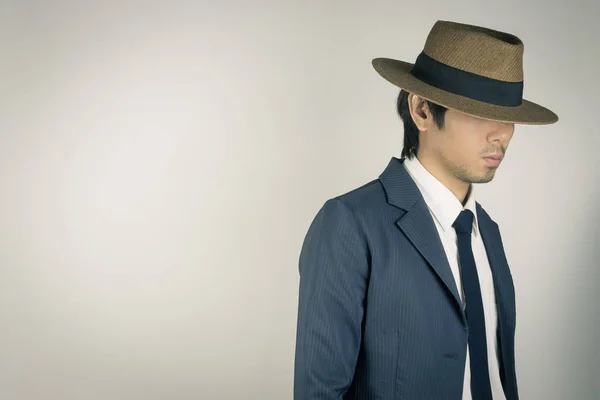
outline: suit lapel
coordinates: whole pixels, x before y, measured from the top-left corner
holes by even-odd
[[[461,302],[454,277],[451,270],[446,254],[434,222],[424,200],[421,200],[416,202],[413,208],[407,211],[405,215],[396,223],[411,242],[428,262],[450,292],[455,300],[458,307],[462,310]]]
[[[515,378],[514,363],[514,339],[513,332],[516,315],[514,313],[514,289],[510,272],[502,244],[500,232],[497,225],[478,203],[477,210],[479,221],[479,227],[485,247],[492,273],[497,304],[498,326],[498,336],[500,352],[501,380],[505,393],[511,393],[511,398],[518,398]]]
[[[409,240],[429,264],[451,294],[464,322],[466,320],[457,288],[447,257],[433,219],[417,186],[403,166],[403,161],[393,157],[385,171],[381,174],[380,179],[386,192],[389,203],[406,211],[406,212],[396,223]]]
[[[501,240],[500,233],[497,225],[489,216],[477,202],[477,209],[479,228],[484,244],[492,273],[497,304],[498,304],[498,312],[500,328],[503,327],[507,309],[507,300],[506,296],[510,294],[505,292],[507,288],[505,284],[507,281],[506,273],[510,274],[508,265],[502,245]]]

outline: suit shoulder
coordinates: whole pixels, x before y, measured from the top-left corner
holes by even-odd
[[[385,197],[383,188],[379,179],[375,179],[361,186],[339,195],[329,200],[338,200],[345,204],[349,209],[354,210],[364,209],[381,201],[385,201]]]
[[[380,214],[387,204],[385,192],[379,179],[375,179],[371,181],[342,194],[329,199],[326,203],[326,207],[331,206],[336,203],[343,208],[351,215],[358,221],[373,221],[376,215]]]

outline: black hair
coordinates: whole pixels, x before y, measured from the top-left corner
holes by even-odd
[[[419,144],[419,131],[410,114],[408,102],[408,97],[409,93],[404,90],[401,90],[398,96],[397,103],[397,111],[404,125],[404,145],[401,156],[402,158],[406,157],[410,159],[416,156]],[[443,129],[444,125],[445,115],[447,108],[426,100],[425,101],[430,110],[435,123],[439,129]]]

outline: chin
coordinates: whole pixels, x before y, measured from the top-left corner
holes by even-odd
[[[493,170],[489,173],[484,175],[479,176],[476,181],[471,182],[473,183],[487,183],[493,180],[493,179],[495,175],[495,170]]]
[[[493,180],[495,173],[495,169],[491,169],[486,172],[476,172],[470,171],[462,174],[458,177],[463,181],[467,183],[476,183],[474,184],[483,183],[487,183]]]
[[[479,183],[487,183],[492,181],[494,177],[495,176],[490,176],[492,177],[487,177],[481,180]]]

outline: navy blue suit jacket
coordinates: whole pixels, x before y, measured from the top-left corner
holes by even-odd
[[[455,282],[434,221],[418,188],[402,164],[403,160],[392,158],[388,166],[378,179],[350,192],[327,201],[319,211],[310,227],[303,243],[299,261],[300,283],[294,378],[294,396],[295,400],[316,399],[357,399],[460,400],[462,395],[467,345],[468,329]],[[499,351],[501,380],[507,400],[518,400],[514,352],[514,341],[516,318],[514,285],[502,244],[498,226],[477,202],[476,206],[480,230],[492,271],[497,302]]]

